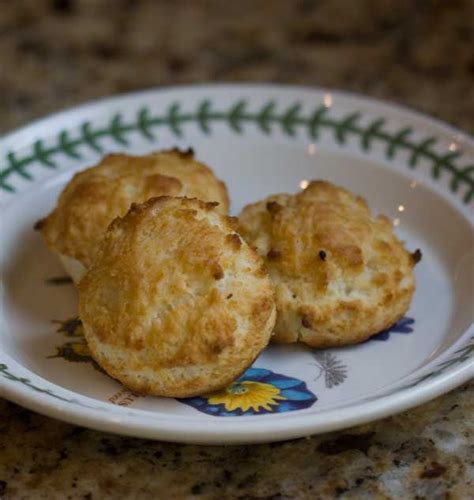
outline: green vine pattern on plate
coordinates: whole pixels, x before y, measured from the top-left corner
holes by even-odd
[[[466,345],[455,351],[451,357],[445,361],[440,363],[431,371],[421,376],[417,377],[409,382],[394,389],[389,390],[386,392],[369,397],[364,399],[364,401],[371,401],[379,398],[393,395],[414,387],[426,381],[437,377],[445,372],[450,368],[468,361],[473,354],[474,356],[474,337],[471,337]]]
[[[468,344],[454,352],[454,356],[447,360],[437,365],[434,370],[422,376],[417,378],[413,381],[399,389],[402,390],[413,387],[429,379],[435,378],[443,373],[450,368],[465,362],[474,354],[474,337],[471,337]]]
[[[75,399],[66,398],[54,393],[52,390],[39,387],[32,383],[30,379],[23,377],[19,377],[15,375],[9,371],[9,367],[5,363],[0,363],[0,374],[5,378],[10,381],[17,382],[27,387],[36,392],[45,394],[59,400],[64,402],[73,404],[92,409],[96,409],[95,407],[87,405]]]
[[[474,164],[459,166],[460,151],[437,152],[433,147],[439,142],[433,135],[419,140],[413,138],[413,127],[405,127],[393,133],[387,131],[385,118],[376,118],[366,125],[361,124],[362,113],[354,112],[340,118],[330,116],[330,108],[320,104],[312,113],[304,114],[301,103],[296,102],[280,112],[275,100],[270,100],[251,112],[247,100],[241,99],[227,109],[218,111],[210,99],[203,99],[193,111],[183,111],[180,102],[172,102],[162,115],[153,115],[148,107],[143,107],[137,111],[135,118],[127,121],[121,113],[114,114],[105,126],[97,127],[87,120],[80,125],[78,133],[74,134],[65,129],[59,132],[51,145],[46,145],[44,140],[38,139],[33,143],[31,153],[20,157],[12,150],[5,157],[6,167],[0,170],[0,189],[10,192],[16,191],[9,179],[15,174],[27,180],[32,180],[33,176],[28,167],[36,162],[49,169],[57,168],[56,156],[60,153],[79,161],[82,157],[80,148],[85,146],[99,154],[105,153],[101,140],[107,137],[120,147],[129,145],[131,133],[138,133],[149,142],[156,141],[159,129],[165,127],[177,138],[184,137],[184,125],[194,122],[205,135],[212,134],[212,124],[225,123],[235,134],[243,134],[246,124],[254,124],[263,134],[270,135],[277,129],[290,138],[303,129],[311,140],[317,141],[323,129],[331,131],[337,143],[343,147],[351,136],[358,138],[361,149],[368,153],[376,140],[384,145],[386,159],[393,159],[400,150],[408,152],[408,168],[416,168],[421,159],[429,161],[431,177],[438,180],[443,172],[450,176],[449,188],[455,194],[462,185],[465,189],[462,199],[467,204],[474,198]]]

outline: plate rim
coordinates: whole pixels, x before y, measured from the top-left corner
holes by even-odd
[[[58,118],[94,107],[100,104],[111,104],[126,98],[136,98],[163,92],[196,90],[205,88],[234,90],[242,87],[248,90],[263,90],[269,87],[276,90],[299,90],[312,92],[327,93],[344,98],[359,100],[367,104],[372,104],[396,111],[401,111],[418,118],[430,121],[436,125],[453,133],[461,134],[464,140],[468,141],[471,147],[474,147],[474,135],[448,122],[402,103],[371,96],[337,87],[314,86],[298,84],[271,82],[254,82],[250,81],[234,82],[208,82],[204,81],[193,83],[179,83],[171,85],[155,86],[129,92],[118,93],[96,98],[61,109],[36,118],[7,132],[0,136],[0,142],[10,141],[19,133],[39,125],[43,122]]]
[[[325,424],[310,422],[298,426],[288,425],[288,421],[314,420],[315,414],[293,414],[285,424],[285,419],[271,421],[264,419],[256,425],[256,421],[252,422],[253,430],[243,429],[220,431],[209,425],[210,420],[202,418],[203,427],[210,428],[183,432],[179,425],[161,425],[144,428],[137,417],[124,414],[125,422],[118,418],[119,411],[110,411],[110,418],[105,418],[102,410],[88,409],[69,403],[54,404],[53,398],[44,398],[28,389],[0,376],[0,395],[30,409],[49,416],[104,431],[141,437],[200,444],[210,444],[266,442],[299,437],[361,424],[406,410],[430,400],[462,384],[474,376],[474,357],[471,356],[466,362],[455,367],[437,377],[410,388],[406,388],[397,394],[383,395],[367,402],[357,402],[340,410],[336,409],[323,412],[326,416],[332,412],[344,413],[351,409],[357,410],[353,416],[336,416]],[[474,148],[474,138],[468,133],[438,119],[400,104],[330,88],[285,84],[243,82],[239,83],[203,83],[197,84],[187,84],[158,87],[100,98],[50,114],[32,121],[0,137],[0,145],[6,146],[6,150],[23,135],[54,120],[67,120],[79,112],[83,113],[101,106],[114,105],[131,98],[145,98],[168,92],[222,89],[238,92],[242,87],[248,91],[269,89],[291,91],[301,90],[322,94],[327,93],[347,99],[380,108],[382,113],[398,112],[426,123],[430,122],[448,134],[459,134],[468,146]],[[447,190],[443,190],[444,197],[473,227],[474,221],[468,217],[465,207],[459,207],[454,195]],[[474,328],[472,324],[457,341],[469,345],[469,334],[473,338]],[[26,371],[35,377],[57,386],[17,363]],[[82,398],[96,400],[64,388],[60,388]],[[225,428],[232,427],[232,421],[220,420]],[[26,189],[21,189],[16,195],[22,195]],[[163,434],[175,432],[169,436]]]
[[[252,429],[233,425],[232,417],[222,417],[217,425],[209,425],[215,417],[196,419],[185,417],[180,423],[194,422],[192,431],[185,425],[174,425],[174,421],[166,415],[140,417],[128,411],[115,410],[108,413],[99,408],[84,408],[71,403],[53,404],[51,398],[44,398],[21,387],[19,391],[5,384],[0,384],[0,395],[29,409],[50,417],[101,431],[143,438],[192,444],[245,444],[271,442],[299,438],[365,424],[377,420],[394,415],[423,404],[462,385],[474,376],[474,362],[460,365],[444,375],[396,394],[390,394],[367,402],[363,402],[340,409],[329,410],[320,414],[325,420],[318,422],[318,415],[311,414],[299,415],[296,411],[290,418],[270,421],[266,419],[252,421]],[[82,398],[94,400],[86,396],[78,395]],[[158,420],[153,426],[153,419]],[[74,394],[78,393],[63,389]]]

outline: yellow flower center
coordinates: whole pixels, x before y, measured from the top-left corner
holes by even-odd
[[[271,411],[271,405],[278,404],[278,401],[288,399],[281,395],[280,389],[270,384],[251,381],[243,381],[234,383],[229,386],[225,389],[216,392],[208,396],[208,404],[223,404],[227,411],[232,411],[239,409],[244,412],[250,409],[257,411],[261,408]]]

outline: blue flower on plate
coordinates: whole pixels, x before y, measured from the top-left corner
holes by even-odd
[[[288,412],[308,408],[313,405],[317,398],[307,387],[304,381],[279,374],[266,369],[258,368],[249,368],[242,376],[226,388],[204,396],[178,399],[179,401],[207,414],[215,416],[244,416]]]
[[[389,337],[391,333],[401,333],[406,334],[414,332],[412,326],[414,324],[415,320],[409,317],[402,317],[399,321],[387,329],[381,332],[370,338],[370,340],[386,341]]]

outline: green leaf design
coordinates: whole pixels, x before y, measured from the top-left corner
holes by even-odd
[[[150,141],[154,141],[155,137],[151,131],[151,127],[153,123],[150,118],[149,112],[148,108],[144,107],[139,110],[137,117],[137,127],[139,131],[146,138]]]
[[[56,166],[54,162],[50,160],[50,154],[55,150],[49,150],[44,147],[43,141],[39,139],[34,142],[33,147],[33,151],[38,161],[44,165],[51,168],[55,168]]]
[[[174,102],[169,106],[167,116],[167,121],[172,132],[178,137],[182,137],[183,133],[180,125],[181,121],[180,110],[180,106],[178,102]]]
[[[456,175],[453,175],[450,185],[450,187],[453,192],[457,192],[460,184],[464,181],[464,183],[468,185],[470,184],[471,188],[466,192],[463,198],[464,202],[469,203],[474,196],[474,165],[468,165],[460,170]]]
[[[371,146],[371,141],[374,139],[380,139],[382,132],[382,128],[386,121],[384,118],[380,118],[373,121],[369,126],[361,135],[361,146],[364,151],[369,151]]]
[[[69,399],[56,394],[51,390],[42,388],[32,383],[30,379],[23,377],[19,377],[10,372],[8,367],[5,363],[0,363],[0,375],[9,380],[15,382],[17,382],[31,389],[36,392],[44,394],[67,403],[70,403],[92,409],[96,408],[80,402],[75,399]]]
[[[356,123],[360,117],[360,113],[356,112],[346,116],[343,120],[335,125],[334,129],[336,141],[340,144],[344,144],[346,141],[348,133],[357,133],[360,131],[356,127]]]
[[[287,135],[292,136],[296,135],[296,126],[300,123],[301,119],[299,115],[301,108],[301,103],[296,103],[289,107],[288,109],[282,116],[280,120],[279,120],[283,130]]]
[[[308,125],[308,130],[309,134],[312,139],[318,139],[319,137],[320,130],[323,126],[327,126],[329,122],[328,123],[325,119],[328,112],[328,108],[324,105],[317,108],[310,118]]]
[[[122,123],[122,116],[119,112],[112,117],[110,124],[110,136],[119,144],[125,146],[129,144],[128,140],[126,138],[125,134],[127,131],[127,127],[124,127]]]
[[[432,157],[432,152],[430,146],[436,143],[436,139],[433,137],[427,137],[421,141],[418,145],[411,145],[410,147],[411,151],[411,155],[409,161],[409,166],[413,168],[417,165],[420,155],[425,156]]]
[[[245,117],[245,109],[247,105],[246,100],[240,100],[232,107],[229,116],[229,124],[232,129],[239,134],[242,133],[242,121]]]
[[[269,136],[271,132],[270,122],[274,120],[274,112],[276,105],[275,101],[273,99],[263,106],[256,116],[256,123],[262,132]]]
[[[35,163],[47,168],[56,168],[56,154],[62,153],[73,159],[81,159],[79,148],[85,145],[98,154],[105,153],[100,140],[108,137],[121,146],[128,146],[130,133],[137,132],[150,142],[157,140],[157,131],[161,128],[166,128],[177,137],[183,137],[186,124],[195,123],[205,135],[212,134],[212,124],[220,122],[226,124],[233,133],[242,134],[247,124],[255,124],[262,133],[270,136],[275,130],[277,124],[285,135],[292,138],[300,130],[305,131],[310,139],[319,140],[322,129],[332,132],[337,143],[343,146],[351,135],[358,137],[362,151],[368,152],[376,142],[385,146],[385,156],[390,161],[399,152],[404,151],[408,153],[410,168],[415,168],[421,159],[430,163],[432,179],[439,179],[443,172],[450,176],[449,188],[455,194],[463,188],[461,196],[464,203],[470,203],[474,197],[473,165],[459,166],[462,156],[461,151],[438,153],[434,147],[438,141],[434,136],[425,137],[418,141],[413,140],[411,127],[404,127],[394,132],[385,131],[386,120],[382,117],[374,118],[367,126],[360,125],[361,113],[356,111],[341,117],[331,117],[331,109],[319,102],[311,112],[304,114],[301,103],[295,102],[281,112],[277,111],[277,102],[272,98],[254,110],[249,110],[249,103],[244,99],[239,99],[225,110],[216,109],[211,98],[200,101],[194,111],[183,111],[180,102],[171,102],[163,114],[152,114],[149,107],[145,106],[138,110],[135,118],[125,121],[121,113],[115,113],[106,125],[101,127],[93,126],[90,121],[84,121],[75,135],[66,129],[59,132],[55,143],[47,148],[41,138],[35,141],[29,154],[19,158],[12,150],[5,156],[6,166],[0,170],[0,189],[14,194],[15,189],[9,178],[15,174],[30,181],[34,178],[28,167]]]
[[[0,189],[12,193],[16,190],[9,184],[4,180],[9,177],[12,172],[18,172],[20,169],[20,165],[16,158],[14,152],[10,151],[6,157],[8,163],[8,167],[0,171]]]
[[[408,137],[413,133],[413,129],[411,127],[403,128],[393,136],[387,136],[387,146],[386,155],[388,159],[393,159],[396,153],[397,148],[405,148],[409,146]]]
[[[460,156],[460,152],[449,152],[443,156],[433,158],[432,174],[435,179],[439,179],[443,167],[449,166],[452,160]]]
[[[200,128],[203,133],[209,135],[211,131],[209,126],[209,122],[211,118],[211,101],[206,99],[206,100],[202,101],[198,107],[197,116],[197,121]]]
[[[60,132],[58,137],[59,147],[66,155],[72,158],[77,159],[81,159],[81,156],[76,150],[77,143],[75,141],[71,141],[69,137],[69,133],[66,129]]]
[[[17,160],[14,152],[9,152],[7,156],[10,166],[10,171],[14,171],[18,173],[22,177],[27,180],[32,180],[33,177],[31,175],[25,168],[28,163],[24,160]]]
[[[0,181],[0,189],[4,190],[5,191],[10,193],[14,193],[15,191],[15,189],[10,185],[2,181]]]
[[[103,149],[101,145],[96,141],[100,137],[100,133],[94,131],[91,127],[91,122],[87,121],[82,124],[81,128],[82,136],[82,142],[89,146],[92,149],[98,153],[103,153]]]
[[[400,388],[400,390],[416,386],[425,381],[429,379],[435,378],[443,373],[448,369],[452,367],[468,361],[474,353],[474,337],[471,337],[470,342],[465,346],[461,348],[454,352],[453,356],[447,360],[439,364],[430,372],[418,378],[406,385]]]

